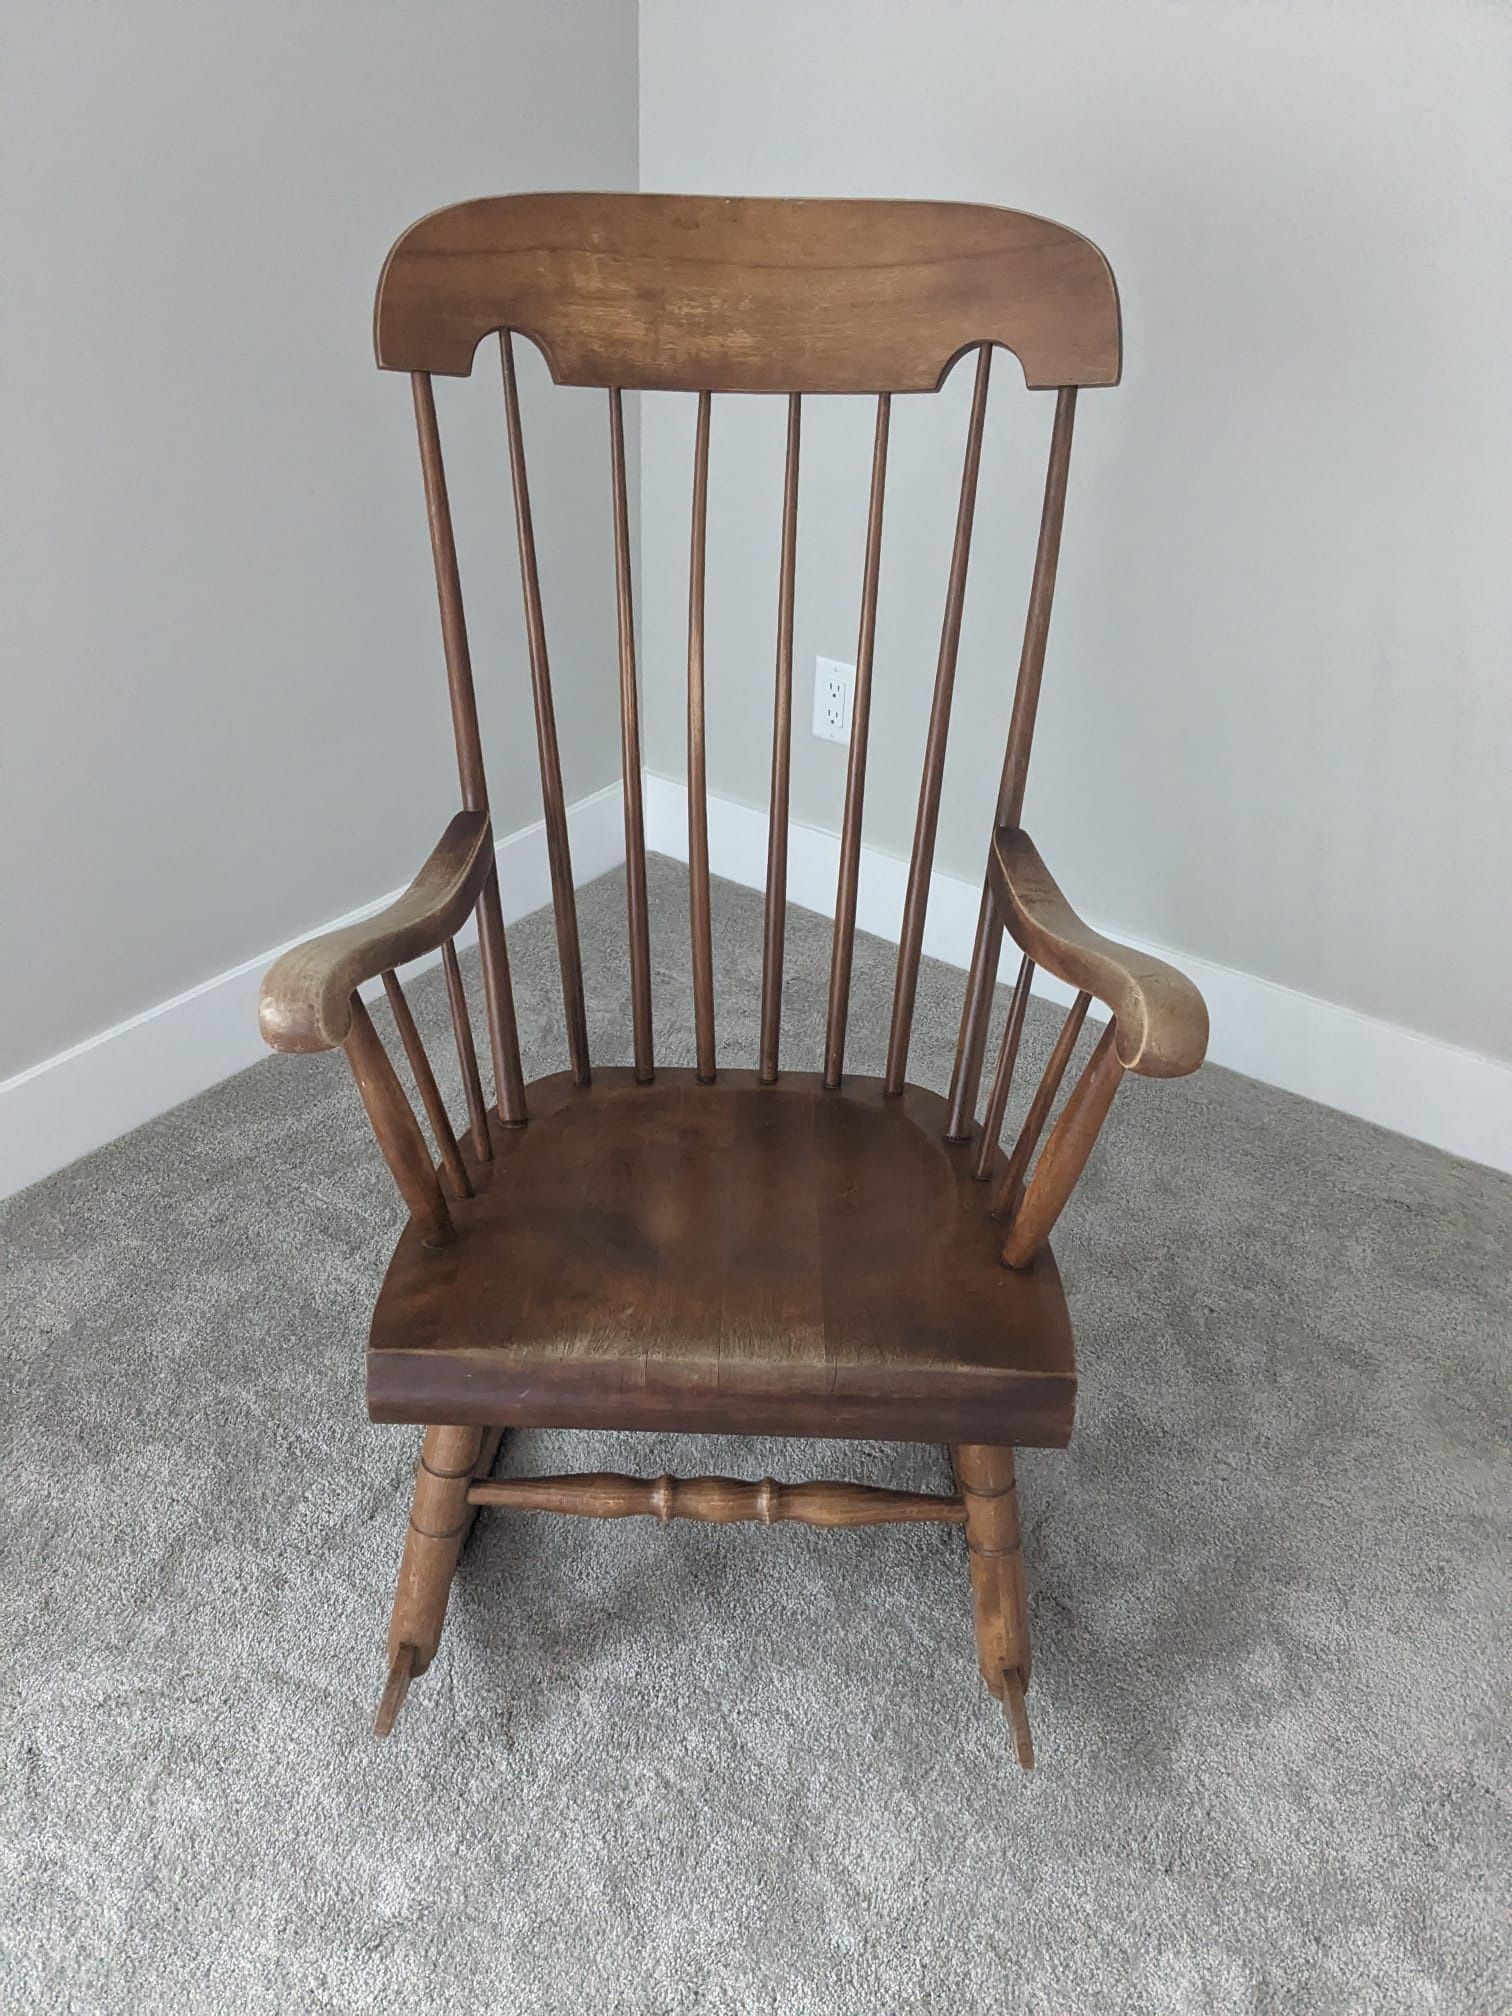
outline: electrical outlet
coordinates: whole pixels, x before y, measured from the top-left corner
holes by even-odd
[[[812,732],[815,737],[847,745],[851,736],[855,682],[855,665],[819,656],[816,660],[813,701]]]

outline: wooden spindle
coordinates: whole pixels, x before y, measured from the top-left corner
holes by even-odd
[[[645,1084],[654,1078],[651,963],[631,558],[622,397],[618,387],[609,390],[620,692],[620,708],[629,945],[632,998],[634,1071],[637,1080]]]
[[[824,1085],[832,1090],[842,1082],[855,933],[866,762],[867,758],[891,394],[878,396],[865,552],[852,727],[848,757],[827,1016]]]
[[[436,1143],[442,1165],[456,1195],[466,1199],[474,1194],[427,1052],[396,972],[391,969],[383,972],[382,981],[393,1017]]]
[[[555,718],[511,331],[499,332],[509,450],[549,864],[569,1057],[575,1084],[590,1083],[588,1033],[566,807]]]
[[[432,384],[428,373],[413,373],[412,384],[461,788],[465,810],[486,810],[488,803],[473,679],[452,524]],[[508,1125],[522,1125],[527,1117],[502,909],[496,870],[491,870],[478,902],[480,948],[499,1113]]]
[[[1009,736],[1003,795],[997,825],[1016,826],[1020,823],[1057,575],[1077,394],[1074,385],[1058,391],[1048,464],[1038,544]]]
[[[994,1216],[1012,1214],[1030,1162],[1056,1097],[1090,1005],[1091,995],[1085,991],[1078,993],[1059,1034],[1004,1171],[993,1194],[989,1208]]]
[[[584,1473],[571,1475],[496,1479],[475,1483],[467,1494],[470,1504],[601,1518],[653,1516],[664,1522],[684,1518],[713,1524],[795,1522],[830,1529],[890,1523],[965,1523],[965,1510],[959,1498],[904,1492],[830,1481],[782,1485],[769,1478],[755,1482],[719,1477],[640,1479],[616,1473]]]
[[[1004,764],[995,812],[995,827],[1020,823],[1057,574],[1076,401],[1076,387],[1058,391],[1047,469],[1040,528]],[[1002,941],[1002,923],[984,887],[965,997],[948,1104],[947,1139],[967,1138],[979,1086],[991,998]]]
[[[762,993],[760,1015],[759,1076],[762,1083],[774,1083],[778,1072],[785,935],[792,707],[794,607],[801,399],[796,393],[789,396],[782,522],[767,876],[765,898]]]
[[[1003,941],[1003,927],[989,889],[984,882],[949,1090],[945,1133],[948,1140],[963,1141],[970,1137],[980,1079],[992,998]]]
[[[985,344],[980,347],[964,461],[958,513],[900,941],[885,1082],[886,1094],[897,1097],[904,1085],[933,859],[973,522],[992,349]]]
[[[493,1152],[466,994],[454,941],[447,940],[441,949],[449,1005],[467,1107],[475,1157],[480,1163],[493,1160]]]
[[[1026,954],[1021,961],[1019,974],[1010,1003],[974,1170],[975,1180],[986,1181],[991,1174],[1017,1059],[1034,970],[1033,963]]]
[[[484,982],[485,1010],[494,1065],[496,1109],[507,1126],[525,1125],[528,1119],[497,869],[492,869],[481,890],[477,911],[481,964]]]
[[[352,995],[352,1023],[343,1046],[382,1154],[426,1246],[443,1246],[455,1240],[455,1230],[418,1123],[360,995]]]
[[[428,519],[437,588],[455,742],[464,809],[486,811],[488,802],[469,646],[434,396],[429,373],[414,373],[412,381]]]
[[[1115,1049],[1116,1024],[1110,1020],[1046,1144],[1031,1183],[1013,1217],[1001,1254],[1006,1265],[1015,1268],[1027,1266],[1047,1241],[1086,1164],[1112,1100],[1125,1073]]]
[[[704,621],[708,473],[711,394],[706,391],[698,393],[691,532],[688,658],[688,753],[690,908],[695,1027],[696,1074],[700,1082],[712,1082],[716,1076],[712,928],[708,835],[705,714]]]

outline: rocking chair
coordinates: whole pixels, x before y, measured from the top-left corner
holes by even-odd
[[[376,360],[412,380],[463,804],[404,897],[367,922],[318,938],[279,959],[264,983],[260,1026],[277,1050],[344,1048],[379,1144],[410,1214],[376,1304],[366,1365],[370,1417],[425,1428],[375,1730],[389,1732],[410,1684],[434,1659],[461,1546],[478,1508],[829,1526],[934,1520],[964,1527],[982,1674],[1029,1766],[1030,1643],[1015,1491],[1014,1446],[1064,1446],[1071,1432],[1077,1378],[1066,1302],[1049,1241],[1125,1072],[1178,1076],[1201,1063],[1208,1028],[1201,996],[1172,968],[1100,937],[1073,914],[1020,823],[1057,563],[1078,388],[1118,382],[1121,326],[1113,278],[1100,252],[1070,229],[1013,211],[957,204],[555,194],[473,200],[428,216],[399,238],[377,288]],[[568,832],[512,345],[519,335],[540,347],[556,383],[606,392],[615,549],[633,1063],[591,1064]],[[705,750],[704,590],[708,457],[714,395],[783,393],[787,417],[759,1046],[754,1070],[716,1056]],[[952,1081],[946,1098],[908,1082],[910,1038],[936,835],[990,373],[995,347],[1013,352],[1029,386],[1057,392],[1042,519]],[[524,1084],[496,859],[431,375],[468,375],[485,336],[498,338],[570,1069]],[[975,377],[882,1078],[845,1072],[891,399],[934,390],[967,351]],[[825,1039],[819,1070],[793,1070],[781,1056],[800,416],[806,396],[873,394],[875,430]],[[655,1056],[623,394],[643,388],[695,394],[687,719],[695,1068],[659,1067]],[[949,1445],[957,1490],[933,1496],[842,1484],[597,1476],[491,1477],[507,1425],[936,1441]],[[440,951],[468,1111],[464,1139],[455,1134],[396,969]],[[1077,992],[1010,1151],[999,1146],[1035,966]],[[484,1092],[454,938],[476,913],[495,1096]],[[1023,954],[982,1121],[975,1116],[1004,933]],[[360,991],[380,978],[434,1143],[439,1169]],[[1108,1009],[1107,1027],[1040,1147],[1092,999]]]

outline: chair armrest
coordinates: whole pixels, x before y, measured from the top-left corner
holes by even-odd
[[[1077,916],[1054,881],[1030,838],[1021,829],[1005,827],[994,832],[987,877],[1001,921],[1022,950],[1043,970],[1104,1002],[1114,1015],[1116,1056],[1127,1071],[1158,1077],[1177,1077],[1195,1070],[1205,1055],[1209,1026],[1205,1003],[1194,985],[1169,964],[1101,936]]]
[[[315,937],[281,955],[264,978],[259,1003],[259,1027],[267,1044],[284,1052],[316,1052],[343,1044],[352,1025],[351,999],[359,984],[438,948],[461,927],[475,903],[494,861],[490,819],[486,811],[465,811],[455,816],[411,885],[393,904],[362,922]]]

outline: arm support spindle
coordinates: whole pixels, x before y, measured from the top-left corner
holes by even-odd
[[[449,1245],[455,1238],[454,1227],[420,1128],[382,1043],[359,996],[351,998],[351,1022],[344,1048],[378,1143],[397,1186],[427,1246]]]
[[[1116,1023],[1109,1023],[1051,1134],[1028,1189],[1017,1206],[1002,1252],[1004,1263],[1014,1268],[1026,1267],[1047,1240],[1083,1170],[1125,1071],[1116,1051]]]

